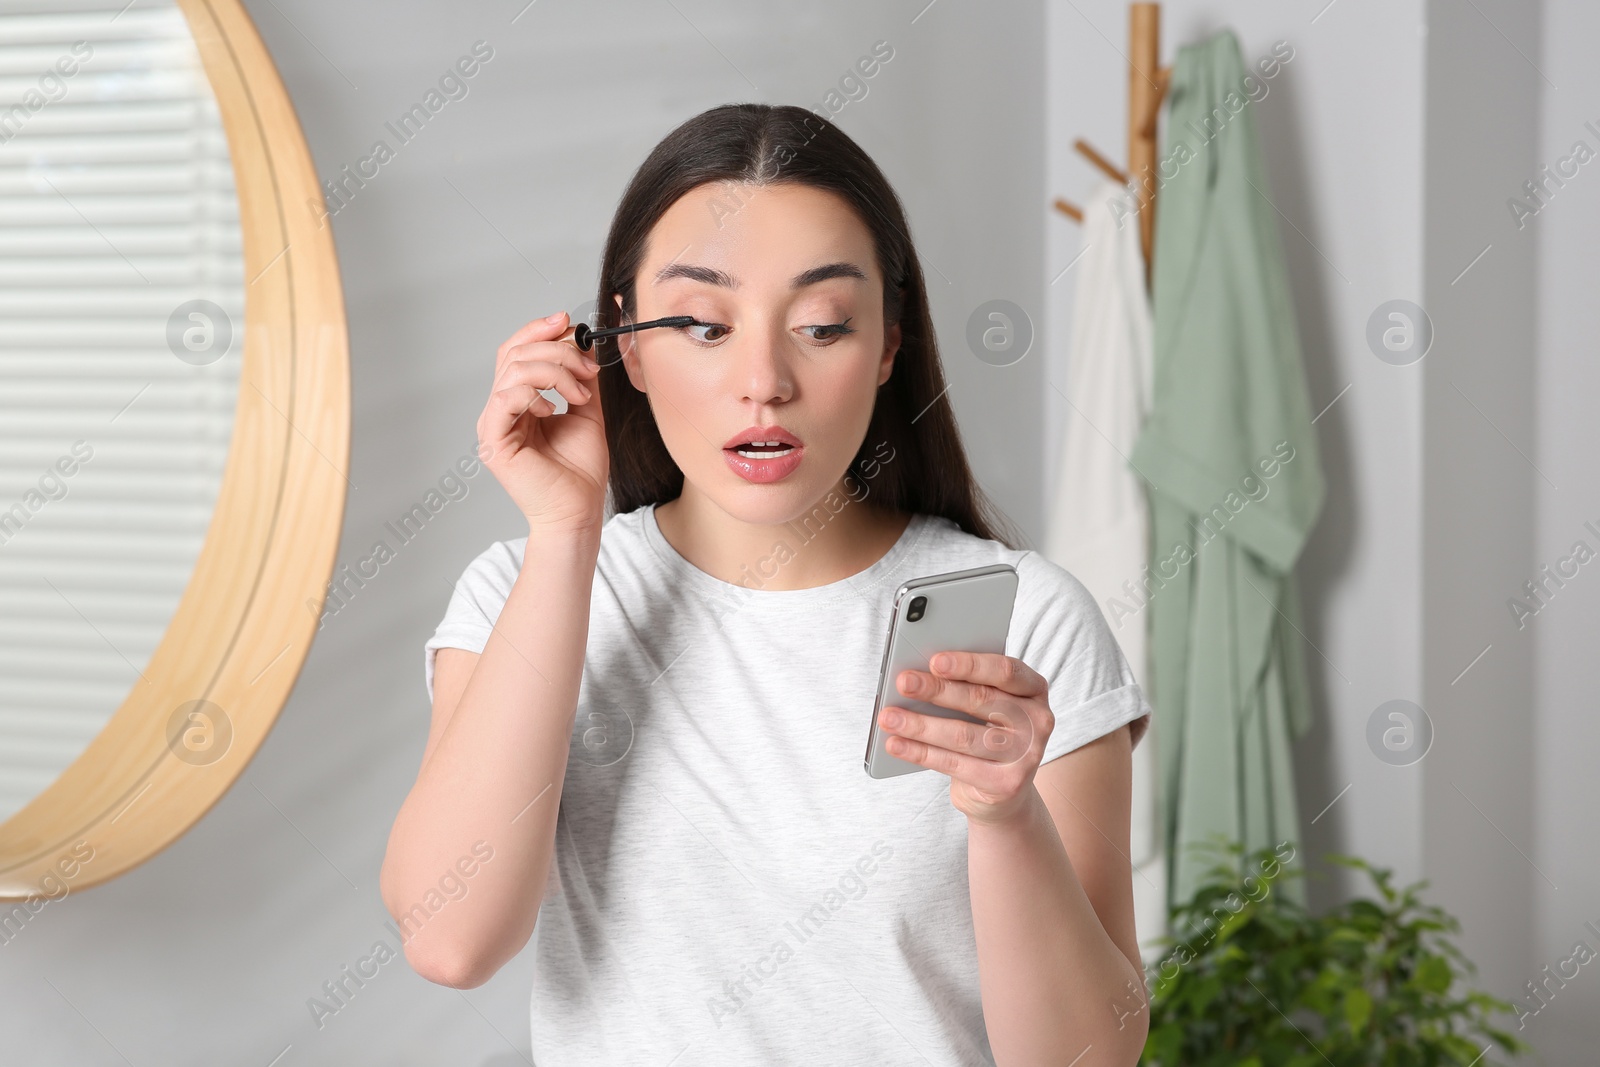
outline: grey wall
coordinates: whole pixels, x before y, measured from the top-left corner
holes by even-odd
[[[719,102],[756,101],[817,106],[878,39],[896,53],[835,118],[881,165],[905,201],[930,285],[954,405],[980,475],[1004,509],[1037,536],[1040,362],[995,369],[965,350],[965,320],[980,302],[999,297],[1036,310],[1041,300],[1044,62],[1041,3],[860,4],[553,3],[374,3],[246,0],[292,94],[321,176],[332,179],[385,138],[396,152],[333,218],[350,320],[354,398],[351,492],[338,559],[353,564],[382,539],[397,553],[326,622],[278,724],[236,787],[186,837],[130,875],[51,905],[0,953],[0,1060],[44,1064],[522,1064],[532,978],[519,958],[485,986],[464,993],[428,984],[395,959],[318,1028],[306,1002],[390,934],[375,884],[389,827],[419,764],[429,718],[420,656],[464,564],[492,541],[526,533],[515,510],[486,471],[403,547],[384,525],[409,511],[473,445],[499,342],[529,318],[593,301],[601,246],[617,197],[650,148],[677,123]],[[494,58],[405,146],[385,129],[480,39]]]
[[[1532,835],[1534,765],[1531,729],[1533,646],[1508,629],[1504,600],[1530,569],[1537,471],[1531,463],[1536,299],[1533,235],[1508,233],[1504,201],[1533,170],[1537,151],[1540,73],[1534,60],[1540,38],[1540,6],[1503,0],[1473,8],[1442,1],[1428,4],[1423,300],[1436,330],[1434,348],[1419,366],[1423,374],[1423,705],[1437,730],[1434,744],[1420,768],[1423,789],[1424,871],[1433,883],[1433,896],[1462,920],[1469,954],[1479,961],[1488,988],[1510,999],[1528,967],[1534,918]]]
[[[1600,630],[1600,567],[1593,561],[1546,599],[1547,604],[1518,631],[1504,604],[1506,639],[1530,642],[1535,651],[1535,704],[1529,728],[1534,742],[1533,847],[1526,850],[1542,872],[1528,883],[1539,910],[1531,957],[1516,980],[1515,999],[1530,1009],[1539,1006],[1521,984],[1571,956],[1578,940],[1600,951],[1600,894],[1600,850],[1595,847],[1594,813],[1600,810],[1600,775],[1596,775],[1596,754],[1600,752],[1600,719],[1595,715],[1600,686],[1600,660],[1594,649]],[[1495,242],[1537,242],[1538,313],[1535,424],[1523,447],[1550,482],[1534,479],[1537,507],[1532,556],[1507,599],[1545,563],[1553,566],[1581,540],[1600,553],[1600,513],[1600,418],[1600,362],[1596,358],[1600,308],[1595,299],[1597,253],[1600,243],[1600,159],[1598,155],[1559,186],[1549,185],[1540,210],[1518,230],[1509,209],[1498,221]],[[1581,141],[1600,154],[1600,71],[1593,62],[1593,45],[1600,40],[1600,10],[1589,4],[1547,2],[1541,52],[1529,51],[1556,88],[1544,84],[1538,163],[1556,167]],[[1600,976],[1590,964],[1572,982],[1547,985],[1549,1006],[1528,1020],[1527,1031],[1555,1063],[1580,1063],[1592,1058],[1600,1013]],[[1502,194],[1528,201],[1520,189]]]

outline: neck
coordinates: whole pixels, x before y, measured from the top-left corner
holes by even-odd
[[[731,516],[686,480],[681,496],[654,509],[662,534],[677,552],[702,571],[729,583],[767,590],[795,590],[830,584],[865,570],[887,553],[904,531],[912,516],[847,496],[841,481],[831,492],[791,520],[774,524],[749,523]]]

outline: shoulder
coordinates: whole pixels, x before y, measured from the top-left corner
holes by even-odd
[[[479,602],[505,602],[522,568],[528,537],[524,536],[492,542],[467,563],[457,583],[457,589]],[[644,508],[636,511],[612,515],[602,526],[600,554],[597,566],[604,570],[626,561],[636,561],[640,549],[649,550],[641,531]]]

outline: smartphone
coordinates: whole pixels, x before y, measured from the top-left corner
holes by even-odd
[[[940,717],[982,721],[965,713],[900,695],[895,682],[900,672],[910,669],[928,671],[931,657],[942,650],[1004,654],[1018,579],[1016,569],[1006,563],[912,579],[901,585],[896,593],[885,644],[876,699],[871,719],[864,766],[869,777],[886,778],[930,769],[890,755],[883,746],[889,735],[878,727],[878,715],[885,706],[897,706]]]

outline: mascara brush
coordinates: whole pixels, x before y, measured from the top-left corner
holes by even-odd
[[[589,352],[597,340],[625,333],[656,327],[677,327],[695,324],[697,320],[692,316],[685,315],[661,318],[645,322],[600,329],[591,329],[586,322],[579,322],[557,339],[574,344],[580,351]]]

